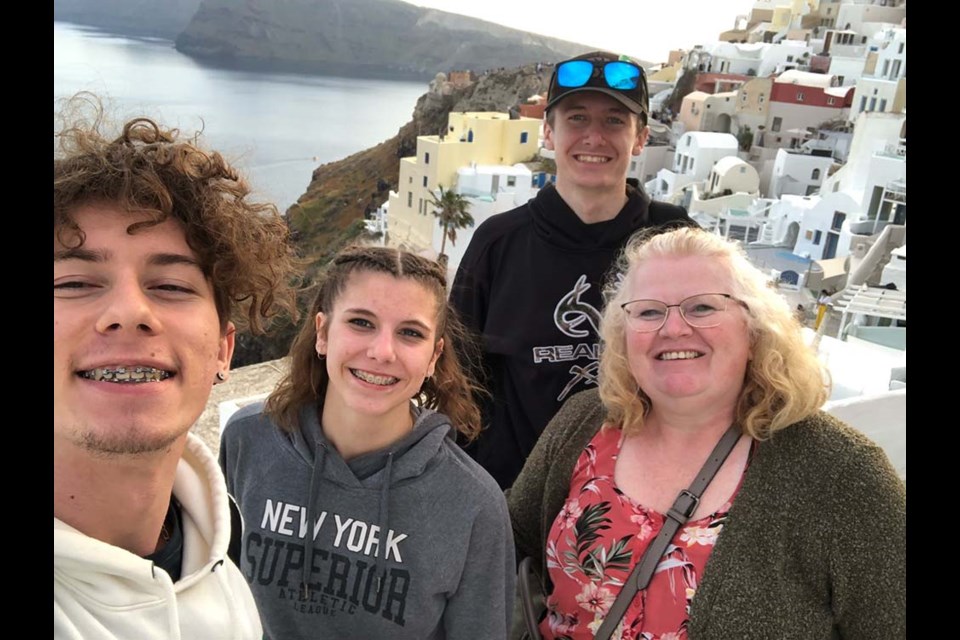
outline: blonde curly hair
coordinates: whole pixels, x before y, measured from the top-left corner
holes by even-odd
[[[656,234],[646,231],[635,234],[622,251],[614,272],[624,276],[610,281],[605,291],[607,300],[600,327],[602,343],[599,378],[599,393],[607,411],[608,421],[629,433],[641,430],[653,403],[631,374],[626,351],[625,315],[620,305],[627,301],[629,276],[640,264],[652,258],[701,256],[716,259],[718,269],[726,269],[732,284],[731,294],[745,304],[752,357],[748,364],[743,385],[736,407],[736,418],[745,432],[755,439],[764,440],[775,432],[816,412],[826,400],[829,389],[829,378],[813,351],[803,340],[800,325],[786,300],[771,287],[766,276],[750,262],[739,245],[701,229],[682,228]]]

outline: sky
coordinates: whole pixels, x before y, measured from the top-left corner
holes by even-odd
[[[665,62],[671,49],[691,49],[694,45],[715,42],[720,32],[733,28],[736,15],[747,15],[754,2],[750,0],[601,0],[597,2],[577,3],[546,0],[406,0],[411,4],[470,16],[515,28],[633,56],[650,63]]]

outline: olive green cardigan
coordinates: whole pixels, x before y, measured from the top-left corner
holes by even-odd
[[[757,638],[761,639],[902,638],[906,635],[905,520],[905,488],[882,450],[863,435],[822,411],[775,434],[771,439],[759,443],[692,602],[689,632],[691,639]],[[532,556],[537,575],[544,576],[546,537],[569,492],[569,483],[577,458],[604,422],[604,412],[596,388],[571,397],[546,428],[507,497],[519,556]]]

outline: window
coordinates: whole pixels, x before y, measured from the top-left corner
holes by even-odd
[[[881,112],[885,112],[886,110],[887,99],[880,99],[879,109]]]
[[[520,143],[525,145],[528,141],[528,132],[524,131],[520,133]]]
[[[741,102],[745,103],[747,101],[748,97],[746,93],[741,93]]]
[[[789,55],[786,57],[786,61],[788,62],[792,62],[794,61],[794,57],[793,55]]]
[[[866,103],[867,99],[866,96],[862,96],[861,99],[860,108],[859,106],[859,111],[862,112],[866,109]]]
[[[425,176],[423,178],[423,187],[426,188],[428,184],[428,178],[429,177]]]
[[[796,98],[798,102],[803,102],[804,100],[804,93],[798,91],[796,95]]]
[[[819,168],[814,168],[811,174],[811,180],[816,180],[820,179],[820,177],[821,173]]]
[[[822,232],[820,230],[816,230],[814,234],[813,244],[815,245],[819,245],[821,241],[822,236]]]
[[[425,152],[424,157],[424,164],[429,164],[430,159],[430,155],[429,152]]]
[[[870,99],[869,110],[872,112],[876,110],[877,97],[873,97]]]
[[[905,45],[906,44],[901,42],[899,45],[898,50],[898,54],[902,54],[904,51]]]
[[[782,124],[782,117],[774,117],[773,122],[771,130],[774,132],[779,132],[781,128]]]
[[[516,177],[514,176],[508,176],[507,179],[507,186],[510,187],[514,187],[516,184]]]
[[[408,192],[407,205],[408,208],[412,208],[413,193],[412,192]]]
[[[840,231],[844,222],[846,217],[846,213],[835,211],[832,222],[831,226],[831,230]]]
[[[412,184],[413,178],[413,176],[409,176],[408,181],[409,184]]]
[[[764,103],[765,96],[762,92],[758,97],[758,104],[761,105]]]
[[[829,97],[827,101],[828,106],[834,106],[835,104],[835,98],[833,97]]]

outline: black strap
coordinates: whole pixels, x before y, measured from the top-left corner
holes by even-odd
[[[741,436],[739,425],[733,424],[718,442],[689,488],[680,492],[672,506],[667,512],[663,527],[652,542],[648,546],[642,558],[628,577],[595,636],[595,640],[608,640],[623,617],[638,591],[647,587],[667,547],[679,528],[686,522],[696,509],[702,494],[726,459]]]

